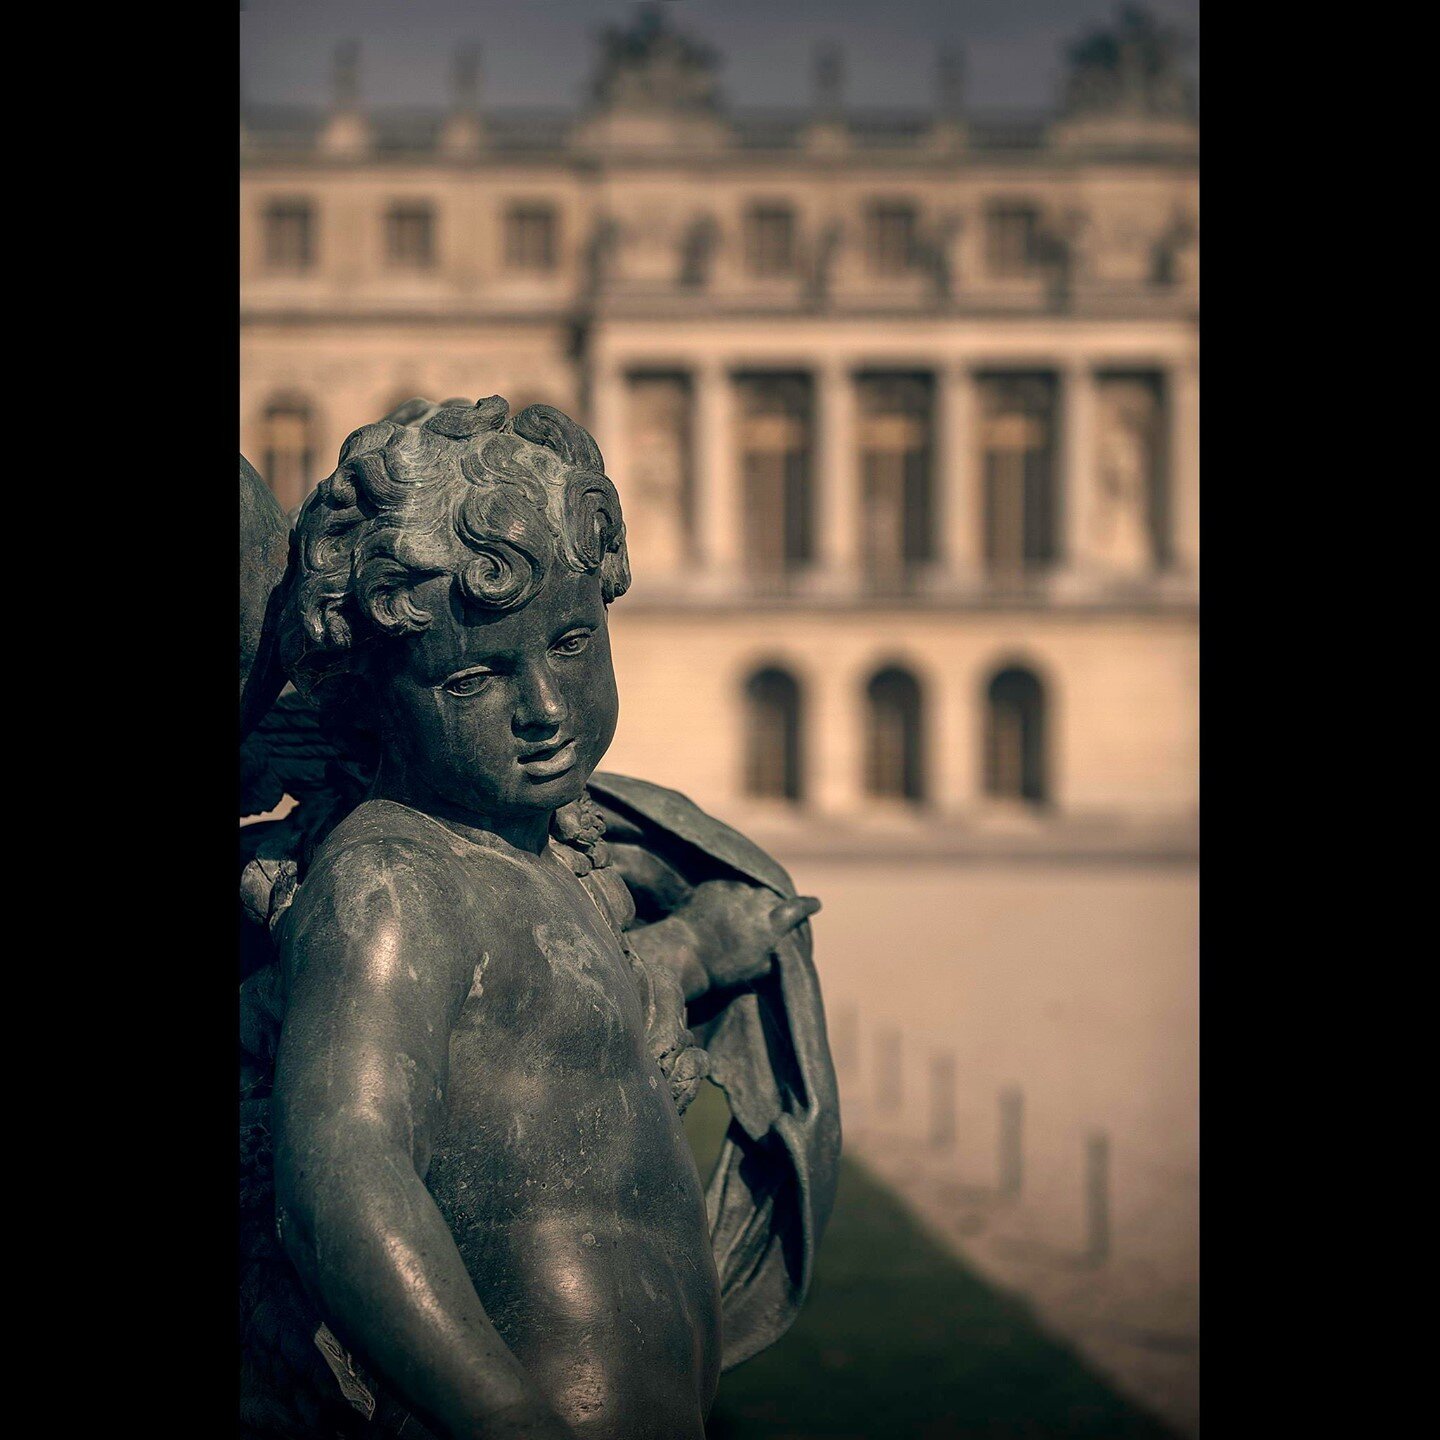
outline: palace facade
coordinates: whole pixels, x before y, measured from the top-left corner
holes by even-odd
[[[608,766],[679,787],[781,852],[1190,850],[1198,785],[1198,146],[1190,90],[1166,35],[1134,11],[1071,47],[1065,90],[1052,114],[1014,117],[970,113],[959,56],[941,56],[932,104],[908,112],[857,112],[846,105],[840,56],[818,56],[808,103],[788,112],[740,113],[724,103],[716,56],[647,7],[603,42],[590,94],[574,109],[522,112],[486,108],[475,54],[458,58],[451,103],[431,113],[376,113],[361,102],[357,51],[337,56],[333,103],[324,113],[247,108],[241,121],[241,447],[289,508],[331,470],[346,434],[414,395],[551,402],[591,427],[624,503],[635,584],[612,614],[623,719]]]

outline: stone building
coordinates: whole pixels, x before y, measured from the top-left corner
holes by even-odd
[[[1190,848],[1197,794],[1198,354],[1197,135],[1189,87],[1166,35],[1134,12],[1071,48],[1064,96],[1053,114],[1021,118],[970,113],[959,55],[941,55],[933,104],[902,113],[847,108],[840,55],[819,53],[809,104],[792,112],[737,113],[724,103],[716,57],[648,7],[604,39],[590,93],[572,110],[500,111],[485,106],[478,54],[459,56],[449,105],[428,113],[376,113],[362,103],[357,48],[338,52],[332,104],[323,114],[250,107],[241,122],[241,445],[288,508],[328,473],[347,433],[413,395],[548,401],[588,422],[625,503],[635,584],[613,615],[623,719],[609,765],[678,786],[790,854]]]
[[[715,57],[648,9],[604,41],[590,93],[570,110],[505,111],[485,106],[477,55],[459,57],[450,104],[432,113],[378,113],[362,105],[356,51],[341,51],[327,112],[248,109],[241,122],[241,448],[290,507],[332,468],[345,435],[414,395],[551,402],[590,424],[624,503],[635,584],[611,614],[622,718],[607,766],[675,786],[762,841],[825,906],[814,925],[852,1150],[882,1163],[899,1136],[923,1134],[937,1056],[955,1105],[945,1180],[995,1186],[996,1097],[1024,1093],[1024,1204],[993,1211],[966,1253],[1185,1433],[1195,1432],[1197,1303],[1198,167],[1194,107],[1173,44],[1137,11],[1075,44],[1055,113],[1025,117],[972,114],[958,55],[941,56],[932,104],[900,113],[847,107],[840,56],[820,53],[803,108],[750,114],[726,107]],[[1110,1138],[1113,1245],[1107,1268],[1021,1263],[1013,1255],[1074,1253],[1087,1231],[1083,1139],[1098,1130]],[[919,1175],[912,1150],[886,1172]]]

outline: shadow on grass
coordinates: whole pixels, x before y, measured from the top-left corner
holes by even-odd
[[[819,1253],[811,1292],[797,1323],[775,1346],[723,1377],[707,1431],[710,1440],[1056,1440],[1176,1440],[1173,1432],[1119,1395],[1077,1355],[1042,1332],[1026,1303],[992,1288],[916,1228],[897,1201],[860,1166],[843,1160],[836,1206]],[[707,1084],[686,1117],[686,1127],[703,1176],[713,1165],[729,1117],[722,1094]]]

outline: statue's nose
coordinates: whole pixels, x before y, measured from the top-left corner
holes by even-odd
[[[565,715],[565,704],[555,677],[546,667],[534,667],[524,675],[512,723],[513,729],[520,738],[537,738],[550,734],[558,729]]]

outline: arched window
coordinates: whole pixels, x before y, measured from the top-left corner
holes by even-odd
[[[786,671],[776,668],[766,668],[752,675],[746,686],[746,791],[757,798],[798,801],[802,796],[801,753],[801,693],[797,681]]]
[[[283,509],[288,512],[303,501],[313,487],[318,447],[315,416],[309,404],[301,398],[287,397],[274,400],[267,407],[264,414],[262,474]]]
[[[996,673],[987,691],[986,761],[985,776],[987,794],[998,798],[1038,803],[1047,800],[1047,778],[1045,772],[1045,704],[1042,684],[1030,670],[1013,666]]]
[[[899,668],[888,668],[877,673],[868,684],[867,789],[871,795],[914,801],[924,799],[922,698],[919,684],[911,674]]]

